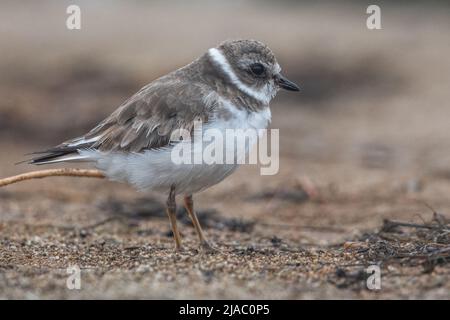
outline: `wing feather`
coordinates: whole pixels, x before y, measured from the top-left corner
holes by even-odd
[[[184,129],[192,131],[194,121],[200,119],[206,123],[210,118],[215,106],[208,98],[207,102],[204,98],[212,90],[200,82],[179,80],[176,74],[170,74],[147,85],[125,102],[107,118],[85,135],[65,142],[55,147],[39,153],[45,154],[33,159],[29,163],[42,164],[58,158],[62,159],[69,155],[71,160],[75,159],[73,155],[81,149],[94,149],[106,152],[142,152],[146,150],[161,148],[169,144],[172,133],[176,130]]]

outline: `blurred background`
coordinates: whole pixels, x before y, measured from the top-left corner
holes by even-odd
[[[321,227],[338,226],[342,231],[274,229],[262,226],[253,230],[253,236],[278,236],[303,245],[327,245],[379,225],[383,218],[395,218],[416,221],[418,214],[430,215],[424,203],[444,212],[450,210],[450,141],[449,137],[450,113],[450,7],[445,1],[377,2],[381,9],[381,30],[368,30],[366,8],[373,2],[359,1],[173,1],[38,1],[30,2],[2,1],[0,13],[0,177],[36,169],[26,165],[14,166],[27,153],[49,147],[84,133],[118,107],[124,100],[154,79],[190,62],[208,49],[227,39],[252,38],[266,43],[275,53],[286,76],[303,88],[299,94],[280,92],[272,104],[273,121],[271,127],[280,129],[280,173],[275,176],[259,176],[259,168],[245,166],[235,175],[199,196],[198,207],[202,210],[216,210],[222,216],[266,223]],[[96,207],[113,202],[133,204],[143,197],[126,186],[102,181],[56,179],[14,185],[0,192],[0,219],[12,238],[16,237],[16,223],[81,224],[95,221],[108,213],[98,213]],[[81,30],[68,30],[66,9],[72,3],[81,7]],[[169,227],[166,220],[148,222],[149,228],[159,225],[167,232]],[[209,233],[217,240],[223,236],[219,231],[209,229]],[[246,242],[245,235],[224,235]],[[30,236],[46,232],[31,229]],[[163,243],[170,247],[171,239],[167,236]]]

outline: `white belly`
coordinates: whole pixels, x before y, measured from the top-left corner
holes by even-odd
[[[107,176],[113,180],[126,182],[143,191],[155,190],[167,192],[173,184],[176,194],[192,194],[203,190],[218,183],[234,172],[238,165],[237,163],[225,164],[214,163],[210,164],[203,163],[199,164],[176,164],[172,159],[173,146],[156,150],[149,150],[142,153],[124,154],[125,153],[103,154],[97,151],[83,151],[96,161],[99,169],[104,171]],[[250,113],[245,110],[239,110],[225,101],[221,107],[227,108],[232,116],[225,119],[217,118],[204,126],[203,131],[212,128],[223,131],[227,129],[266,129],[270,120],[270,111],[269,107],[259,112]],[[245,153],[248,153],[255,142],[251,140]]]

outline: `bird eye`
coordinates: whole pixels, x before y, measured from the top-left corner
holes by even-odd
[[[250,66],[250,68],[251,72],[255,75],[257,76],[261,76],[264,72],[265,71],[265,67],[260,63],[255,63]]]

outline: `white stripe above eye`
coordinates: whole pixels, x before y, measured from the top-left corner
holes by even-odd
[[[232,83],[235,84],[238,89],[257,100],[265,104],[269,104],[272,97],[267,94],[264,90],[257,90],[245,84],[237,77],[226,58],[220,50],[216,48],[212,48],[208,50],[210,58],[214,61],[229,78]]]

